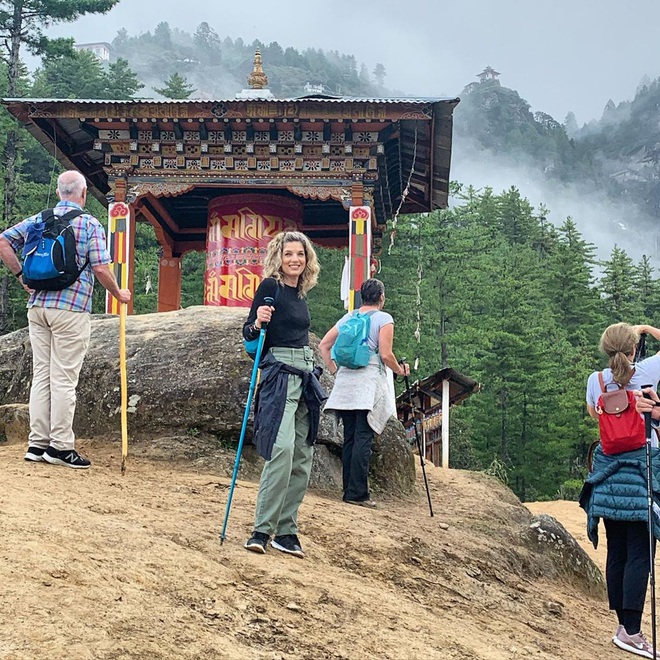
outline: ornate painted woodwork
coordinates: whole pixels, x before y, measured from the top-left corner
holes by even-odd
[[[259,194],[255,195],[242,194],[219,197],[209,203],[207,242],[207,256],[205,278],[205,305],[217,306],[247,307],[251,305],[257,287],[262,278],[264,260],[268,244],[275,235],[285,230],[296,230],[301,223],[304,206],[297,200],[280,196]]]
[[[353,273],[352,288],[357,292],[360,278],[369,276],[370,256],[379,252],[386,221],[397,214],[429,211],[447,205],[451,148],[452,114],[458,99],[347,99],[316,96],[293,99],[249,98],[212,101],[119,101],[7,99],[1,101],[65,167],[79,169],[88,179],[90,192],[104,203],[129,202],[133,220],[150,222],[163,249],[159,280],[180,288],[180,258],[188,251],[208,248],[210,211],[216,201],[249,192],[253,199],[265,194],[300,205],[302,212],[294,217],[297,226],[318,244],[345,248],[348,243],[358,269]],[[232,279],[211,256],[207,272],[207,300],[239,301],[252,284]],[[350,206],[368,209],[368,223],[346,232]],[[177,293],[159,295],[159,309],[175,308],[181,301]]]

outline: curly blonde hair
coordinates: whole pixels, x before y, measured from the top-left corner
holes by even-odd
[[[601,337],[599,349],[609,357],[609,367],[611,368],[614,381],[623,386],[627,385],[633,374],[633,369],[629,361],[629,357],[635,350],[639,342],[639,336],[635,329],[629,324],[624,322],[620,322],[607,327]]]
[[[285,231],[276,235],[269,243],[264,261],[264,268],[263,273],[264,277],[271,277],[282,283],[282,253],[285,245],[294,242],[302,243],[305,253],[306,265],[299,278],[298,285],[299,297],[305,297],[310,290],[316,285],[320,268],[316,253],[310,240],[305,234],[295,231]]]

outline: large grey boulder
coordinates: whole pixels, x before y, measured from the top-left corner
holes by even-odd
[[[523,529],[521,536],[523,543],[534,552],[544,554],[550,561],[553,568],[545,572],[546,576],[553,577],[559,575],[575,582],[577,586],[592,595],[601,596],[605,595],[606,589],[602,574],[596,565],[570,533],[565,529],[561,523],[551,516],[544,514],[534,517],[529,525]]]
[[[27,443],[29,431],[29,417],[28,406],[24,404],[8,404],[6,405],[0,405],[0,443],[14,444]]]
[[[138,443],[142,450],[154,449],[159,457],[167,458],[168,446],[173,455],[190,455],[185,446],[188,440],[194,447],[194,455],[199,457],[205,441],[212,452],[220,446],[235,445],[240,433],[253,363],[242,349],[241,330],[247,312],[243,309],[208,307],[191,307],[180,311],[128,317],[126,327],[127,364],[129,388],[129,431],[132,443]],[[120,436],[120,394],[118,337],[119,323],[117,316],[93,316],[91,342],[80,376],[74,431],[80,437],[117,441]],[[382,439],[375,443],[372,479],[384,492],[408,494],[415,488],[413,459],[401,425],[394,419]],[[0,404],[27,403],[31,376],[31,352],[27,329],[0,337]],[[336,489],[341,480],[340,448],[342,440],[332,415],[323,415],[318,440],[319,445],[313,475],[314,485]],[[328,391],[334,379],[326,373],[321,379]],[[316,349],[319,340],[312,338],[312,346]],[[165,438],[177,439],[169,444]]]

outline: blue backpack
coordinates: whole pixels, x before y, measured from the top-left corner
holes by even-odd
[[[62,290],[72,285],[79,277],[82,271],[88,264],[88,260],[82,268],[78,268],[76,259],[77,251],[75,233],[69,222],[84,213],[76,208],[60,216],[55,215],[52,208],[42,211],[39,221],[29,225],[23,251],[23,281],[26,286],[37,291],[53,291]]]
[[[331,356],[337,365],[353,369],[361,368],[366,366],[374,352],[368,345],[368,340],[370,328],[370,317],[376,310],[362,314],[358,311],[353,312],[351,316],[340,326],[337,338],[331,350]]]

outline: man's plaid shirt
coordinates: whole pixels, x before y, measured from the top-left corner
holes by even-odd
[[[86,261],[89,261],[77,281],[67,288],[60,291],[36,291],[30,295],[27,306],[29,308],[34,306],[80,312],[91,312],[94,281],[92,267],[112,263],[107,249],[105,232],[99,221],[89,213],[84,213],[71,221],[76,240],[78,268],[82,268]],[[23,248],[29,225],[40,220],[41,212],[4,231],[1,236],[6,239],[17,254]],[[54,213],[59,216],[81,207],[70,201],[60,201],[54,209]]]

